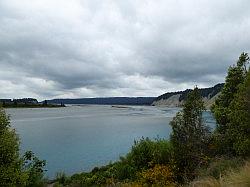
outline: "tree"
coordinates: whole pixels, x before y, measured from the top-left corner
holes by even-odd
[[[227,131],[227,134],[231,136],[232,146],[232,148],[236,154],[237,155],[241,156],[246,157],[250,156],[250,72],[248,71],[246,75],[246,78],[243,84],[242,83],[239,89],[239,90],[234,99],[231,103],[229,107],[229,123]]]
[[[17,135],[14,130],[10,128],[10,122],[9,117],[1,107],[0,109],[0,186],[30,186],[34,187],[43,185],[43,177],[45,162],[40,160],[30,151],[25,153],[24,157],[20,157],[19,152],[19,139]]]
[[[247,72],[247,64],[248,64],[250,59],[248,55],[248,53],[243,52],[240,56],[238,62],[237,60],[237,65],[239,68],[240,66],[242,70],[245,76],[246,76]]]
[[[244,81],[246,77],[247,71],[246,72],[246,67],[249,61],[249,59],[248,54],[243,52],[240,56],[237,62],[236,66],[230,66],[228,70],[228,74],[226,78],[225,84],[222,90],[220,95],[211,109],[213,113],[217,123],[216,131],[213,136],[215,146],[216,146],[217,153],[215,154],[220,154],[235,155],[235,152],[232,147],[232,137],[230,133],[228,133],[227,129],[229,128],[230,122],[230,109],[229,107],[237,94],[239,90],[240,86]]]
[[[173,145],[174,153],[174,157],[176,165],[176,172],[178,182],[184,182],[184,180],[192,180],[195,176],[195,169],[201,166],[206,162],[208,146],[210,135],[209,128],[205,124],[202,117],[202,114],[205,109],[203,101],[201,96],[197,87],[189,94],[185,103],[182,111],[178,112],[175,118],[170,123],[173,131],[171,135],[171,141]]]
[[[19,158],[19,140],[14,130],[10,129],[10,125],[9,118],[6,114],[4,110],[0,107],[0,143],[1,141],[0,148],[0,186],[16,186],[17,184],[22,185],[23,183],[21,168],[21,161]]]
[[[31,187],[38,186],[36,187],[43,186],[44,186],[44,178],[43,180],[44,174],[44,168],[46,164],[45,160],[40,160],[36,157],[32,151],[28,151],[24,154],[23,159],[23,170],[26,174],[27,176],[27,180],[26,185],[27,187]]]

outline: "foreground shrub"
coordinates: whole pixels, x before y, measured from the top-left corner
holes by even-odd
[[[28,176],[27,181],[25,186],[30,187],[40,187],[44,186],[45,183],[44,174],[45,171],[44,168],[46,164],[45,160],[40,160],[36,157],[32,151],[27,151],[24,155],[22,159],[23,159],[23,172]]]
[[[154,167],[143,171],[140,173],[139,174],[139,183],[142,184],[148,184],[158,186],[174,186],[174,178],[173,173],[170,168],[169,166],[161,165],[155,165]]]
[[[145,169],[149,168],[156,164],[168,164],[171,162],[173,149],[169,141],[168,141],[161,139],[150,140],[149,138],[144,139],[143,137],[141,140],[135,142],[130,153],[127,154],[126,158],[130,165],[134,167],[138,170]]]
[[[72,186],[87,186],[110,185],[133,185],[141,185],[134,182],[138,180],[138,177],[145,182],[150,182],[143,178],[151,174],[160,177],[160,169],[164,169],[163,171],[167,173],[161,177],[170,177],[169,170],[171,168],[166,168],[162,165],[169,165],[172,161],[172,147],[170,143],[166,140],[160,139],[151,140],[148,138],[143,138],[140,140],[135,142],[131,150],[125,157],[121,157],[119,161],[107,165],[102,167],[96,167],[90,172],[85,172],[78,174],[72,176],[65,181],[63,177],[59,177],[57,181],[60,184]],[[138,176],[137,173],[141,173],[143,175]],[[152,182],[157,182],[156,180]],[[143,173],[142,171],[147,172]],[[149,169],[152,168],[152,170]]]
[[[56,181],[58,181],[58,183],[65,185],[66,184],[68,179],[65,173],[63,172],[60,172],[56,173]]]

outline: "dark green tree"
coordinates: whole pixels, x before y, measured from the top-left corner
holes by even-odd
[[[247,64],[248,64],[250,59],[248,55],[248,53],[243,52],[240,56],[237,62],[237,66],[241,67],[242,70],[245,76],[246,76],[248,70],[247,69]]]
[[[230,66],[228,70],[228,74],[226,78],[225,84],[222,90],[220,95],[211,109],[215,117],[217,124],[216,130],[213,136],[215,146],[217,151],[216,154],[231,155],[235,155],[235,152],[232,146],[232,135],[228,132],[227,128],[228,130],[230,123],[230,109],[229,107],[237,94],[239,90],[240,86],[244,81],[246,77],[247,72],[246,68],[249,61],[249,58],[247,53],[242,53],[239,58],[237,62],[236,66]]]
[[[24,154],[23,159],[23,170],[27,176],[27,180],[26,185],[28,187],[32,187],[36,186],[37,187],[42,186],[40,187],[44,186],[44,168],[46,163],[45,160],[40,160],[36,157],[32,151],[28,151]]]
[[[6,114],[4,110],[0,107],[0,186],[12,186],[23,185],[24,181],[21,170],[21,161],[19,157],[19,140],[14,130],[10,129],[10,125],[9,118]]]
[[[173,131],[171,135],[171,141],[173,145],[174,153],[174,157],[176,165],[176,174],[178,182],[184,182],[184,180],[192,180],[195,176],[195,170],[205,164],[207,160],[207,155],[208,145],[210,137],[210,133],[209,128],[205,124],[202,117],[202,114],[205,109],[203,101],[201,96],[197,87],[189,94],[185,103],[182,111],[178,112],[175,118],[170,123]]]
[[[43,177],[45,162],[40,160],[31,152],[26,152],[22,159],[19,154],[19,139],[17,135],[14,130],[10,128],[10,122],[9,117],[1,107],[0,109],[0,186],[33,186],[31,187],[43,186]]]
[[[237,156],[241,156],[246,157],[250,156],[250,72],[248,71],[246,75],[246,78],[243,84],[242,83],[239,89],[239,90],[234,99],[231,103],[229,107],[229,121],[228,128],[226,132],[231,138],[232,145],[232,149],[233,149]]]

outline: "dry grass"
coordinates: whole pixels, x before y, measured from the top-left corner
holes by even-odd
[[[247,162],[246,162],[245,166],[240,169],[239,171],[232,171],[223,177],[217,180],[213,178],[206,178],[192,182],[189,186],[192,187],[250,187],[250,161],[249,161]]]
[[[250,187],[250,162],[247,162],[245,166],[239,171],[237,172],[233,172],[229,173],[228,177],[226,178],[225,179],[225,183],[229,185],[230,186],[248,187]]]

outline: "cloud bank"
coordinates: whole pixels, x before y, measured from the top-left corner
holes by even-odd
[[[233,64],[242,51],[250,52],[250,12],[247,8],[250,4],[249,0],[205,0],[201,1],[193,0],[160,0],[156,1],[150,0],[66,0],[0,0],[0,82],[1,86],[0,93],[0,98],[35,97],[40,99],[51,98],[64,98],[118,96],[157,96],[167,91],[173,91],[191,88],[195,85],[202,87],[211,86],[219,82],[223,82],[228,66]]]

